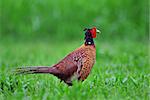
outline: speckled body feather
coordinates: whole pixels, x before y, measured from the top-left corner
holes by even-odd
[[[96,54],[95,46],[93,45],[82,45],[82,46],[74,51],[68,55],[62,60],[57,64],[55,65],[51,68],[49,68],[54,70],[50,73],[56,76],[68,84],[71,84],[72,80],[75,79],[81,80],[84,81],[86,79],[90,72],[95,62],[95,58]]]

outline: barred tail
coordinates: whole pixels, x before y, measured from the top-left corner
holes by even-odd
[[[38,66],[36,67],[28,67],[18,68],[14,71],[16,75],[17,74],[30,74],[43,73],[51,73],[52,69],[51,71],[52,67]]]

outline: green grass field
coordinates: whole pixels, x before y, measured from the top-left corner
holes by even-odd
[[[71,87],[69,87],[54,76],[48,74],[46,75],[13,75],[12,73],[13,69],[22,66],[26,66],[45,65],[49,66],[59,61],[63,57],[70,52],[81,45],[82,41],[78,40],[80,41],[70,42],[55,43],[48,41],[29,41],[31,42],[2,41],[0,44],[0,69],[1,67],[0,74],[0,98],[1,100],[5,99],[9,100],[15,99],[13,100],[20,99],[35,99],[39,100],[43,99],[43,100],[47,99],[51,100],[58,99],[68,100],[73,99],[73,100],[80,99],[85,100],[90,99],[88,100],[103,99],[114,99],[112,100],[121,99],[147,100],[148,100],[150,96],[150,75],[149,71],[150,71],[148,60],[148,43],[144,41],[119,40],[109,41],[96,41],[97,51],[96,63],[93,68],[91,73],[87,79],[83,83],[74,81],[74,85]]]

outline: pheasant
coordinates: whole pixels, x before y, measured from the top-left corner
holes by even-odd
[[[16,74],[33,74],[44,73],[48,73],[53,75],[57,77],[62,81],[63,81],[70,86],[71,84],[72,86],[72,81],[76,79],[76,80],[83,81],[87,78],[95,62],[96,58],[96,50],[93,38],[96,38],[96,33],[97,33],[101,32],[95,27],[94,28],[88,29],[89,28],[84,29],[85,33],[85,37],[84,39],[85,41],[83,45],[67,55],[67,56],[60,61],[56,64],[50,67],[48,66],[41,66],[31,67],[17,68],[16,72],[18,73]]]

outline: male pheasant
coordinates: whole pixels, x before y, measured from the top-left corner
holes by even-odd
[[[83,45],[75,50],[69,54],[63,59],[56,64],[50,67],[46,66],[28,67],[21,68],[17,68],[17,74],[32,74],[43,73],[47,73],[52,74],[57,77],[62,81],[63,81],[69,85],[72,85],[72,80],[75,79],[83,81],[87,78],[95,62],[96,56],[96,49],[95,47],[93,38],[96,38],[96,33],[101,32],[98,30],[94,27],[95,28],[88,29],[84,29],[85,33],[85,41]]]

